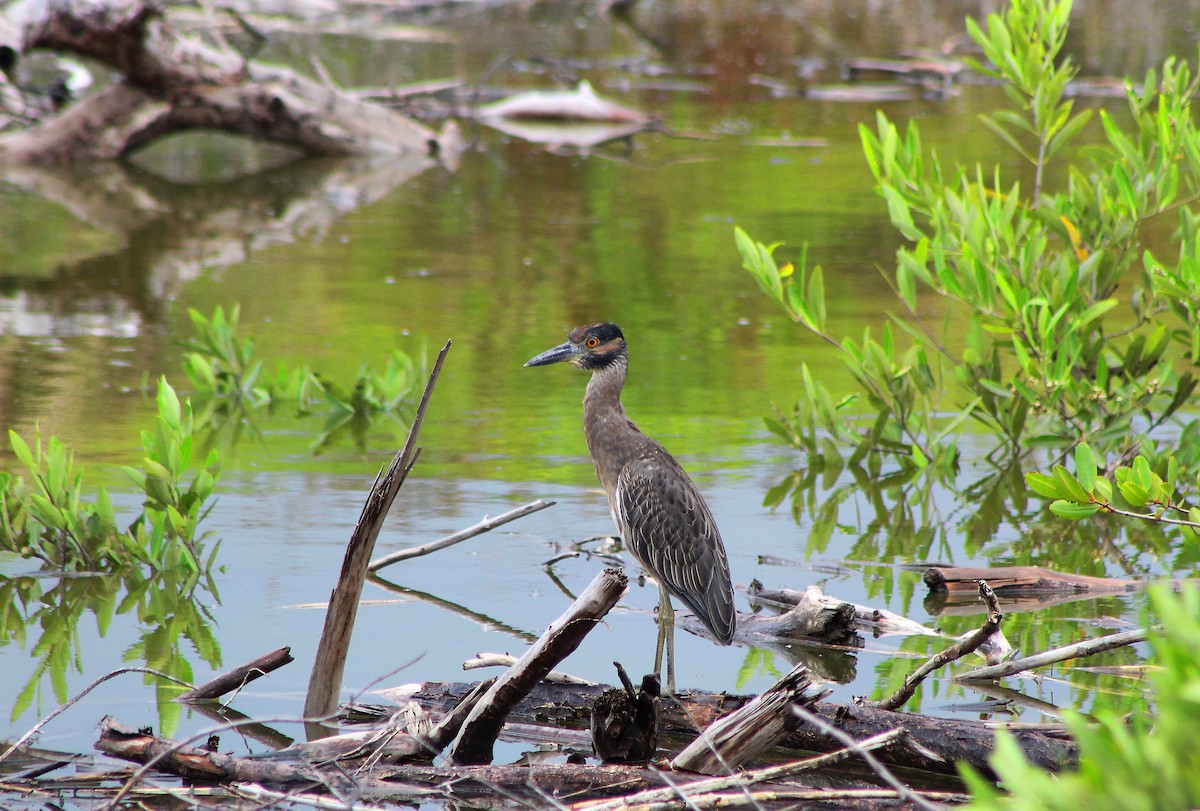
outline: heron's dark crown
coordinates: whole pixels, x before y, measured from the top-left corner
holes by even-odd
[[[568,336],[569,341],[580,348],[580,352],[571,362],[580,368],[593,371],[607,368],[627,359],[627,348],[623,334],[617,325],[610,323],[600,323],[576,327]]]

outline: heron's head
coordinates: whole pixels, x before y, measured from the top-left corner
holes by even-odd
[[[567,361],[579,368],[592,371],[606,368],[625,360],[627,356],[626,344],[620,328],[610,322],[577,327],[570,332],[567,342],[541,353],[523,364],[527,367],[547,365],[559,362]]]

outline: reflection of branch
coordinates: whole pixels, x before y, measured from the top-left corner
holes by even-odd
[[[0,167],[0,179],[62,206],[81,222],[112,235],[96,253],[55,258],[56,283],[37,299],[60,295],[62,300],[40,304],[57,317],[83,308],[87,312],[113,312],[118,306],[97,307],[95,302],[117,296],[135,311],[118,316],[139,330],[138,312],[155,317],[159,300],[172,299],[184,284],[212,270],[245,263],[257,252],[273,246],[291,244],[303,236],[323,234],[348,212],[381,200],[434,164],[423,155],[382,160],[375,158],[349,158],[339,161],[305,161],[232,180],[205,185],[201,195],[192,186],[164,180],[124,163],[106,162],[60,167]],[[43,283],[20,278],[11,282],[24,289]],[[122,322],[113,329],[127,331],[131,325]],[[122,286],[113,293],[113,278]]]
[[[1018,714],[1009,705],[1023,708],[1047,717],[1065,721],[1068,712],[1092,721],[1096,720],[1091,716],[1076,709],[1066,710],[1053,703],[1027,696],[1016,689],[1005,687],[1000,684],[980,681],[965,682],[964,687],[996,700],[1004,702],[1004,706],[995,708],[987,712],[1003,711]],[[1045,726],[1067,731],[1062,723],[1056,726],[1049,724]]]
[[[472,610],[461,605],[412,588],[398,585],[386,580],[377,574],[373,573],[367,577],[370,581],[388,591],[405,596],[415,598],[468,619],[488,630],[504,632],[526,643],[532,643],[538,639],[537,635],[518,629],[484,614]]]
[[[205,703],[196,703],[191,708],[213,721],[224,724],[237,724],[236,729],[245,736],[254,739],[275,750],[284,749],[294,743],[293,738],[265,724],[259,722],[229,707]]]

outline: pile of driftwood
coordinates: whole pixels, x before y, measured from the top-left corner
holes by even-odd
[[[931,672],[976,650],[993,663],[955,678],[984,681],[1145,639],[1144,630],[1115,635],[1016,660],[1003,638],[997,591],[1011,595],[1129,591],[1133,582],[1059,575],[1044,569],[929,569],[925,581],[948,600],[983,599],[987,609],[984,623],[912,672],[897,692],[883,701],[845,705],[828,702],[819,677],[802,664],[758,697],[686,692],[660,697],[652,676],[637,691],[618,665],[624,687],[589,684],[554,671],[625,593],[627,577],[620,569],[606,568],[526,652],[497,677],[478,683],[424,683],[391,693],[399,708],[339,707],[337,699],[356,609],[368,572],[407,557],[434,551],[549,504],[536,502],[435,543],[370,560],[379,528],[420,452],[416,439],[450,343],[437,357],[404,447],[374,485],[355,529],[328,609],[304,707],[309,742],[294,744],[260,720],[237,716],[215,700],[293,660],[286,647],[233,670],[179,697],[219,719],[229,731],[265,743],[268,753],[239,756],[221,753],[219,738],[175,741],[104,718],[96,748],[113,757],[139,764],[136,769],[62,778],[44,777],[74,759],[28,746],[42,726],[76,699],[46,718],[0,755],[6,777],[0,790],[28,794],[85,789],[113,806],[132,795],[215,796],[257,808],[297,803],[341,810],[365,801],[403,803],[440,801],[484,807],[659,808],[753,805],[760,808],[814,801],[835,808],[927,808],[964,801],[956,771],[961,763],[987,774],[996,730],[1007,728],[1031,762],[1053,771],[1076,762],[1077,749],[1061,725],[1001,724],[897,712]],[[755,605],[777,607],[775,616],[739,616],[739,639],[758,646],[803,638],[845,648],[861,643],[857,633],[937,633],[888,612],[861,609],[818,592],[768,591],[755,582],[747,591]],[[529,757],[516,764],[494,765],[494,744],[500,738],[541,744],[556,762]],[[151,776],[175,775],[182,784],[166,788]],[[332,723],[357,730],[340,735]]]

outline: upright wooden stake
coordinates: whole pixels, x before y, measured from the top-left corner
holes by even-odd
[[[368,567],[380,529],[395,497],[420,453],[417,438],[433,389],[451,344],[448,340],[437,358],[425,388],[404,446],[384,473],[376,479],[348,544],[340,574],[331,596],[309,683],[304,709],[305,718],[310,720],[306,730],[310,740],[330,734],[329,728],[319,722],[336,712],[347,652]]]

